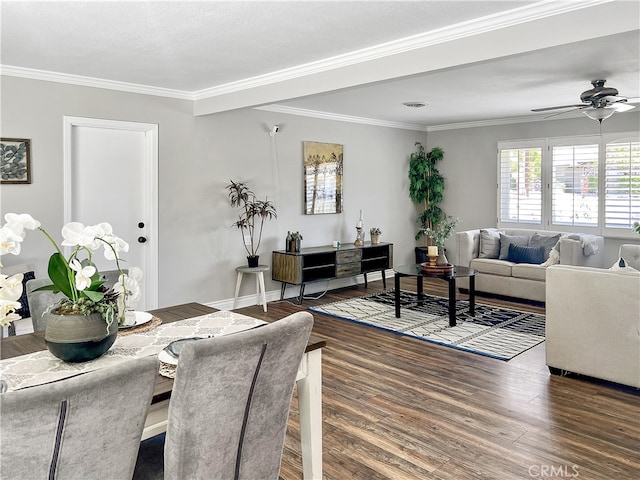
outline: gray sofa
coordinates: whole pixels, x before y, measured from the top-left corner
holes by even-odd
[[[536,301],[545,302],[545,290],[546,268],[553,264],[602,267],[602,253],[604,246],[604,240],[602,236],[551,231],[520,229],[504,229],[489,228],[456,232],[457,265],[472,267],[476,271],[475,284],[476,292],[500,295]],[[531,263],[521,262],[521,258],[511,261],[514,257],[508,256],[512,248],[514,253],[525,250],[525,256],[534,252],[542,255]],[[469,282],[467,278],[460,278],[457,286],[467,290]]]

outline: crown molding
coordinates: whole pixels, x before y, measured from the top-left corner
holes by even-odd
[[[93,77],[88,77],[34,69],[5,65],[0,65],[0,75],[39,80],[83,86],[113,90],[141,94],[173,98],[193,101],[193,93],[184,91],[170,89],[116,81],[107,80]]]
[[[217,96],[228,94],[329,71],[424,48],[509,27],[610,2],[614,0],[586,0],[567,2],[559,2],[555,0],[545,0],[537,3],[444,27],[427,32],[343,54],[318,61],[305,64],[193,92],[195,101]]]
[[[401,123],[381,120],[363,117],[359,117],[305,109],[274,104],[272,105],[254,107],[255,110],[265,111],[309,117],[321,119],[361,124],[391,128],[420,131],[427,131],[428,127],[424,125]]]
[[[254,107],[255,110],[265,111],[337,121],[409,130],[429,132],[460,129],[503,125],[547,121],[581,118],[585,118],[581,112],[567,112],[560,118],[551,119],[545,114],[538,114],[529,116],[509,117],[494,119],[476,121],[434,125],[409,124],[405,123],[384,121],[372,118],[351,116],[338,114],[327,112],[290,107],[282,105],[273,104],[259,107]],[[617,115],[621,115],[620,111]]]

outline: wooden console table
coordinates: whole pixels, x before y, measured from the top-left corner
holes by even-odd
[[[367,272],[381,271],[384,289],[386,286],[385,269],[393,267],[393,243],[383,243],[373,244],[366,242],[361,247],[353,244],[344,244],[337,248],[330,246],[303,248],[298,252],[272,251],[272,279],[282,282],[280,300],[284,298],[285,291],[287,284],[300,285],[299,302],[302,305],[305,284],[310,282],[348,277],[364,273],[365,287],[367,286]]]

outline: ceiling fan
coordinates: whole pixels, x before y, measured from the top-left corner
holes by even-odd
[[[602,121],[617,112],[623,112],[636,108],[629,103],[638,103],[640,98],[628,98],[623,96],[619,96],[616,88],[604,86],[606,80],[599,79],[591,81],[593,88],[585,91],[580,95],[580,100],[584,103],[532,109],[532,112],[542,112],[560,109],[572,109],[566,111],[557,113],[545,118],[578,110],[582,110],[585,115],[594,120]]]

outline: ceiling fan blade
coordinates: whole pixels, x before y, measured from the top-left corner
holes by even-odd
[[[579,107],[582,108],[588,107],[591,105],[589,104],[576,104],[572,105],[569,105],[559,106],[540,108],[530,110],[533,112],[540,112],[554,110],[558,109],[573,108]]]
[[[631,105],[625,102],[616,102],[608,106],[614,109],[618,112],[623,112],[636,108],[634,105]]]
[[[582,110],[589,106],[587,105],[582,105],[578,106],[574,106],[574,107],[578,107],[570,110],[566,110],[562,112],[558,112],[550,115],[545,116],[544,119],[546,119],[557,116],[570,113],[578,110]],[[562,107],[565,108],[567,107]]]

